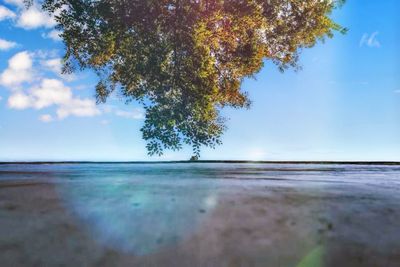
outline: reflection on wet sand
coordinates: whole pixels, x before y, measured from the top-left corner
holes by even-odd
[[[177,181],[173,181],[169,184],[159,184],[153,180],[141,179],[137,180],[133,178],[128,181],[113,183],[108,180],[93,184],[81,186],[74,184],[59,184],[58,189],[66,206],[84,225],[86,230],[101,244],[110,248],[139,255],[149,254],[168,246],[175,245],[195,230],[201,222],[211,213],[217,202],[217,196],[212,183],[193,185],[189,187]]]
[[[204,164],[175,165],[92,165],[0,166],[0,260],[3,266],[264,266],[322,267],[337,266],[400,266],[400,209],[399,205],[400,167],[376,166],[276,166],[266,165]]]

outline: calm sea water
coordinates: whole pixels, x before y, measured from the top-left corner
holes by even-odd
[[[124,181],[128,182],[138,179],[165,181],[184,182],[193,181],[200,182],[208,179],[215,180],[231,180],[244,180],[248,181],[275,180],[298,182],[306,181],[311,182],[336,182],[340,181],[347,182],[383,182],[387,180],[397,181],[400,171],[400,165],[381,165],[323,164],[278,164],[266,163],[262,164],[254,163],[161,163],[154,164],[126,163],[114,164],[110,163],[80,163],[76,164],[0,164],[0,180],[23,180],[29,179],[56,182],[85,182],[94,181],[98,182],[108,180],[115,183]]]
[[[217,205],[222,195],[235,194],[245,191],[250,193],[253,188],[283,187],[304,188],[308,190],[318,190],[325,187],[336,186],[349,187],[353,186],[373,188],[400,188],[400,166],[378,165],[335,165],[303,164],[261,164],[177,163],[175,164],[43,164],[39,165],[25,164],[8,164],[0,165],[0,183],[14,182],[19,183],[40,183],[53,185],[66,209],[76,216],[92,235],[101,243],[128,252],[133,251],[138,254],[145,254],[178,242],[193,231],[212,211]]]

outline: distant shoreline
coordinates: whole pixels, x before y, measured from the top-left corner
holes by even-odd
[[[25,161],[20,161],[0,162],[0,165],[51,165],[74,164],[195,164],[212,163],[216,164],[220,163],[229,164],[314,164],[329,165],[333,164],[342,165],[400,165],[400,162],[392,161],[257,161],[235,160],[201,160],[197,161],[114,161],[116,162],[110,161]]]

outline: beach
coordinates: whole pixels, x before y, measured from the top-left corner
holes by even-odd
[[[286,266],[300,267],[329,266],[395,267],[400,265],[400,165],[293,164],[172,163],[174,164],[0,164],[0,266],[269,266],[273,267]]]

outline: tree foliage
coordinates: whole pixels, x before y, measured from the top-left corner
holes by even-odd
[[[43,0],[43,8],[54,15],[66,47],[64,72],[72,72],[77,68],[94,70],[100,78],[96,91],[98,102],[105,102],[110,94],[117,90],[129,101],[134,100],[142,103],[146,112],[145,123],[141,130],[146,141],[149,154],[162,154],[165,149],[179,150],[183,144],[192,145],[195,157],[199,156],[201,146],[216,147],[225,128],[224,119],[219,113],[224,106],[239,108],[248,107],[250,103],[246,93],[241,90],[241,84],[244,78],[253,76],[260,70],[266,60],[272,60],[282,72],[289,67],[297,67],[298,56],[302,49],[312,47],[320,40],[346,30],[330,19],[331,12],[342,4],[343,0],[77,0]]]

